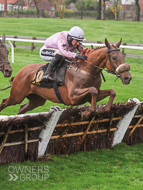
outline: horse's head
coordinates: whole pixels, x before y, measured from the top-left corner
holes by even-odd
[[[106,38],[105,39],[105,44],[108,49],[107,50],[107,56],[108,58],[106,64],[106,68],[122,80],[122,83],[126,85],[129,84],[130,84],[130,82],[132,78],[131,74],[129,73],[130,67],[131,66],[127,63],[125,63],[125,57],[120,51],[120,49],[118,49],[121,44],[122,40],[122,39],[115,45],[117,46],[112,45],[111,46]]]
[[[10,77],[12,73],[12,69],[10,65],[10,62],[8,60],[8,56],[9,52],[6,47],[5,42],[5,35],[3,35],[2,38],[2,40],[0,40],[0,71],[3,73],[4,77]]]

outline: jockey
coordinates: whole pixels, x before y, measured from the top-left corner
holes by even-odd
[[[40,49],[40,56],[42,60],[47,61],[51,61],[48,65],[48,67],[41,80],[42,81],[46,81],[47,79],[52,81],[54,80],[50,75],[50,74],[52,70],[55,66],[58,63],[65,57],[71,59],[78,59],[82,60],[86,59],[86,57],[83,53],[83,55],[78,55],[74,52],[78,51],[81,52],[81,51],[86,48],[81,43],[84,39],[84,34],[83,30],[79,27],[77,26],[73,26],[69,31],[65,31],[59,32],[53,35],[46,39],[44,46]]]

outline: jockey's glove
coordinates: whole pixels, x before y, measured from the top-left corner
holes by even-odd
[[[74,58],[81,60],[87,60],[87,56],[84,54],[80,55],[76,55],[76,57]]]

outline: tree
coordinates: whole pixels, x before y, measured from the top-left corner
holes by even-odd
[[[119,3],[119,0],[114,0],[115,8],[115,20],[118,20],[119,17],[117,16],[119,15],[118,12],[117,8]]]
[[[36,6],[37,15],[38,19],[40,16],[40,12],[37,4],[42,0],[34,0],[35,8]],[[52,2],[52,0],[47,0],[50,2]]]
[[[104,20],[105,20],[105,1],[107,0],[103,0],[102,3],[102,14],[101,19]]]
[[[75,4],[76,8],[80,11],[81,11],[81,20],[83,17],[83,13],[85,4],[85,0],[77,0]]]
[[[81,20],[83,16],[84,5],[84,1],[86,0],[65,0],[65,5],[69,5],[70,3],[74,3],[76,7],[80,12],[81,10]]]
[[[65,0],[65,5],[69,5],[70,3],[74,3],[77,9],[80,10],[83,8],[83,11],[92,11],[96,10],[98,5],[98,1],[96,0]]]
[[[18,19],[19,17],[19,9],[21,0],[19,0],[18,3],[17,16]]]
[[[83,16],[83,0],[80,0],[81,13],[81,20]]]
[[[64,0],[55,1],[57,0],[55,0],[54,4],[56,5],[56,9],[58,12],[60,19],[63,19],[64,17],[65,9]]]
[[[27,9],[32,9],[33,0],[25,0],[26,6],[29,8]]]
[[[83,17],[83,11],[92,11],[96,10],[98,5],[98,1],[96,0],[65,0],[65,5],[69,5],[70,3],[74,3],[76,7],[81,13],[81,20]]]
[[[135,0],[136,10],[136,21],[140,21],[140,9],[139,0]]]
[[[34,3],[36,8],[37,14],[38,19],[39,17],[39,9],[37,5],[41,0],[34,0]]]
[[[97,1],[95,0],[66,0],[65,3],[67,5],[71,3],[75,3],[76,8],[80,11],[81,11],[81,20],[83,16],[83,11],[93,11],[97,9]]]
[[[120,0],[114,0],[114,5],[110,6],[111,11],[113,12],[115,16],[115,20],[119,20],[119,13],[121,9],[122,11],[122,7],[120,5]]]
[[[98,5],[98,14],[97,19],[100,20],[101,20],[101,0],[99,0]]]
[[[76,0],[65,0],[65,5],[69,5],[70,3],[74,3],[74,4],[78,1]]]

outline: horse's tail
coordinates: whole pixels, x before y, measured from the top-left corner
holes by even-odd
[[[0,91],[3,91],[9,88],[11,88],[11,85],[3,89],[0,89]],[[15,77],[13,77],[8,81],[11,83],[12,83]]]

